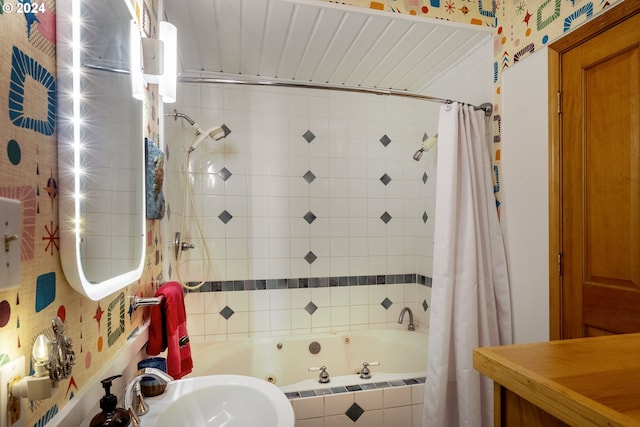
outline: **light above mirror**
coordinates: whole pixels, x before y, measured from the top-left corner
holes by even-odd
[[[174,25],[165,21],[160,21],[158,28],[158,38],[141,37],[134,22],[131,31],[130,47],[131,67],[131,76],[133,97],[140,100],[144,98],[143,83],[158,84],[158,91],[164,103],[174,103],[176,99],[177,50],[177,31]]]
[[[130,50],[132,33],[140,35],[137,25],[131,23],[133,14],[128,0],[58,0],[57,5],[57,89],[58,140],[60,239],[60,257],[65,276],[72,287],[92,300],[99,300],[134,282],[141,276],[144,266],[146,241],[145,237],[144,154],[142,103],[132,98]]]

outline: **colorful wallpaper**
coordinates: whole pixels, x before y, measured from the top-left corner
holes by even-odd
[[[0,365],[23,355],[29,371],[32,344],[37,334],[50,327],[51,318],[58,316],[63,320],[72,339],[77,359],[70,378],[62,381],[51,399],[27,402],[25,426],[45,425],[82,388],[123,345],[128,335],[145,320],[145,310],[131,311],[128,298],[130,294],[149,295],[154,294],[154,278],[161,273],[161,241],[159,221],[148,221],[146,268],[141,279],[120,292],[97,302],[84,298],[69,286],[62,271],[59,258],[60,239],[58,211],[59,190],[58,185],[56,124],[56,0],[47,0],[31,8],[26,0],[0,0],[0,153],[0,197],[21,200],[23,208],[23,227],[21,235],[21,286],[0,292]],[[158,125],[155,88],[150,87],[145,105],[146,135],[157,141]],[[144,6],[137,0],[134,9],[145,16],[149,32],[155,32],[156,13],[155,7]]]

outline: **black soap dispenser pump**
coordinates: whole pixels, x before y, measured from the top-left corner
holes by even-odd
[[[116,375],[111,377],[100,380],[105,391],[105,396],[100,399],[100,407],[103,411],[94,416],[90,423],[90,427],[126,427],[130,425],[131,418],[129,412],[122,408],[117,408],[117,397],[110,393],[113,380],[122,376],[120,375]]]

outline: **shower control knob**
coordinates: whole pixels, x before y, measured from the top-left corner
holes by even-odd
[[[190,244],[187,242],[182,242],[181,249],[182,251],[186,251],[190,249],[194,249],[195,247],[195,245],[194,244]]]

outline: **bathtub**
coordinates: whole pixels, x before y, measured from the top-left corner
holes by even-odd
[[[190,376],[198,376],[216,374],[238,374],[264,379],[274,384],[287,394],[305,391],[367,384],[385,387],[384,383],[396,385],[398,381],[424,378],[426,373],[428,336],[426,332],[401,329],[377,329],[331,333],[238,339],[221,342],[191,342],[194,368]],[[364,362],[379,362],[380,366],[370,366],[371,378],[365,380],[358,377]],[[319,372],[308,370],[325,365],[331,381],[325,384],[318,383]]]

